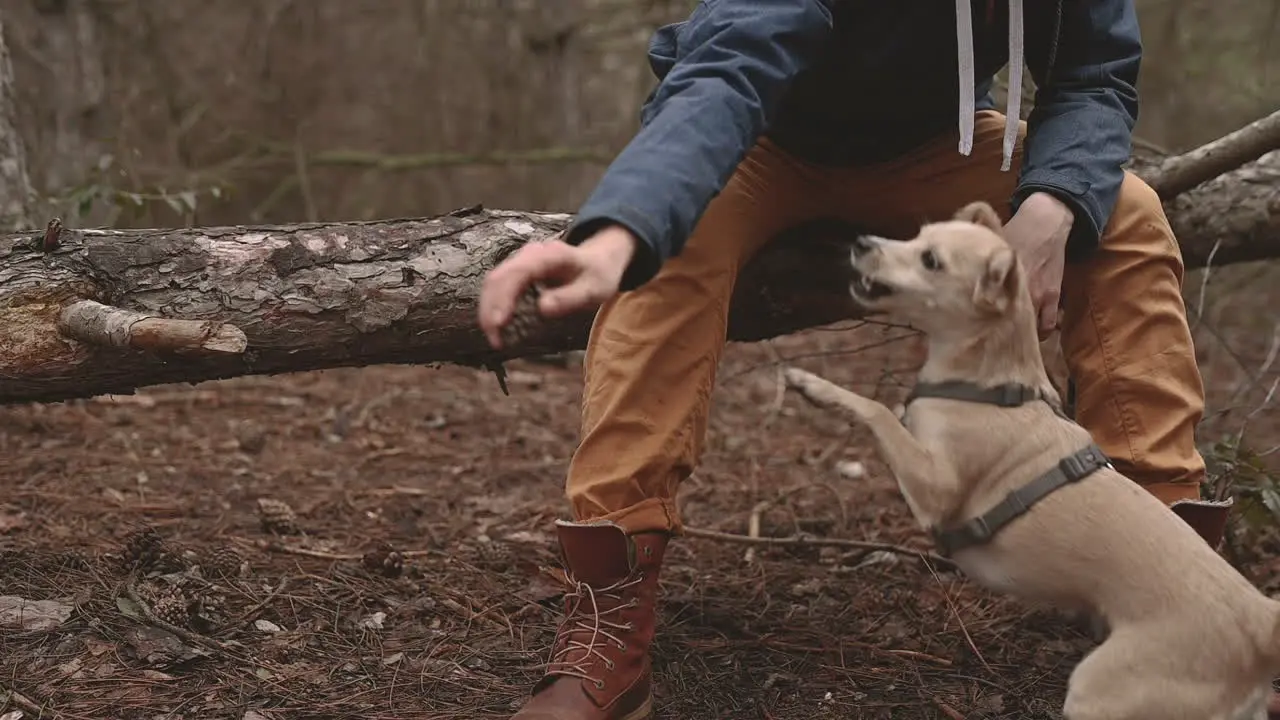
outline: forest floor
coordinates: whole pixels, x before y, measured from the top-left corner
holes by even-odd
[[[510,397],[503,395],[493,374],[461,368],[380,367],[147,388],[132,396],[0,409],[0,597],[0,677],[0,717],[89,719],[270,718],[505,718],[525,696],[552,639],[559,597],[544,568],[557,565],[552,521],[567,514],[562,478],[577,437],[582,368],[523,361],[509,364]],[[755,546],[732,540],[685,537],[668,551],[655,656],[659,717],[685,719],[939,718],[943,719],[1057,717],[1070,670],[1093,645],[1080,629],[1055,613],[1029,610],[977,588],[953,572],[915,556],[836,546]],[[780,390],[779,357],[891,403],[909,380],[910,352],[894,330],[827,328],[759,344],[731,346],[723,362],[704,462],[679,495],[684,517],[691,528],[743,535],[757,511],[763,535],[876,541],[929,550],[864,433]],[[171,564],[138,578],[119,568],[127,537],[147,527]],[[1252,580],[1273,593],[1280,589],[1275,533],[1262,531],[1241,561]],[[299,534],[273,535],[260,522],[260,498],[289,505]],[[383,542],[402,554],[404,567],[394,578],[362,561]],[[29,601],[18,620],[12,597]]]

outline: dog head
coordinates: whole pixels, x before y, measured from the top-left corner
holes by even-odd
[[[859,236],[852,252],[853,278],[849,287],[854,300],[869,311],[904,319],[926,333],[961,330],[1010,314],[1024,290],[1021,266],[1002,234],[1002,223],[993,208],[985,202],[974,202],[960,209],[952,220],[925,224],[916,237],[902,242],[871,236]]]

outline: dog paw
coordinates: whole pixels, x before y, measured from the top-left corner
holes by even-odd
[[[790,367],[784,369],[783,373],[785,381],[788,387],[801,393],[807,396],[822,387],[827,382],[819,377],[807,371],[797,368]]]
[[[786,383],[790,388],[799,390],[808,386],[810,382],[819,379],[811,373],[801,369],[793,367],[787,367],[783,369],[783,375]]]
[[[836,389],[829,381],[799,368],[786,368],[783,372],[784,378],[788,387],[798,392],[808,401],[819,406],[831,406],[837,401],[832,391]]]

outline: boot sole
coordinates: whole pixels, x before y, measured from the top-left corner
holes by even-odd
[[[650,694],[638,709],[618,719],[621,720],[650,720],[653,710],[653,696]]]

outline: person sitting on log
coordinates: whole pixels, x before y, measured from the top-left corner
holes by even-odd
[[[537,308],[548,318],[599,307],[587,344],[580,446],[572,457],[566,484],[574,520],[556,526],[571,589],[546,673],[515,720],[638,720],[652,712],[651,663],[658,575],[669,539],[681,532],[675,489],[693,471],[703,448],[713,384],[726,337],[729,302],[739,270],[774,236],[809,219],[833,216],[879,236],[911,238],[924,220],[944,220],[970,201],[987,201],[1001,212],[1005,233],[1026,267],[1044,335],[1058,329],[1076,394],[1077,417],[1121,471],[1166,503],[1216,548],[1223,535],[1228,505],[1200,499],[1206,467],[1194,440],[1206,402],[1181,291],[1184,270],[1180,250],[1156,192],[1126,169],[1139,102],[1136,86],[1143,49],[1133,0],[1052,1],[856,2],[841,0],[702,0],[686,20],[657,30],[647,54],[659,82],[642,109],[640,130],[605,172],[563,238],[525,246],[488,273],[480,299],[479,323],[495,348],[521,294],[534,282],[545,284]],[[1024,62],[1037,87],[1029,119],[1019,121]],[[1009,66],[1008,109],[994,109],[993,76]]]

